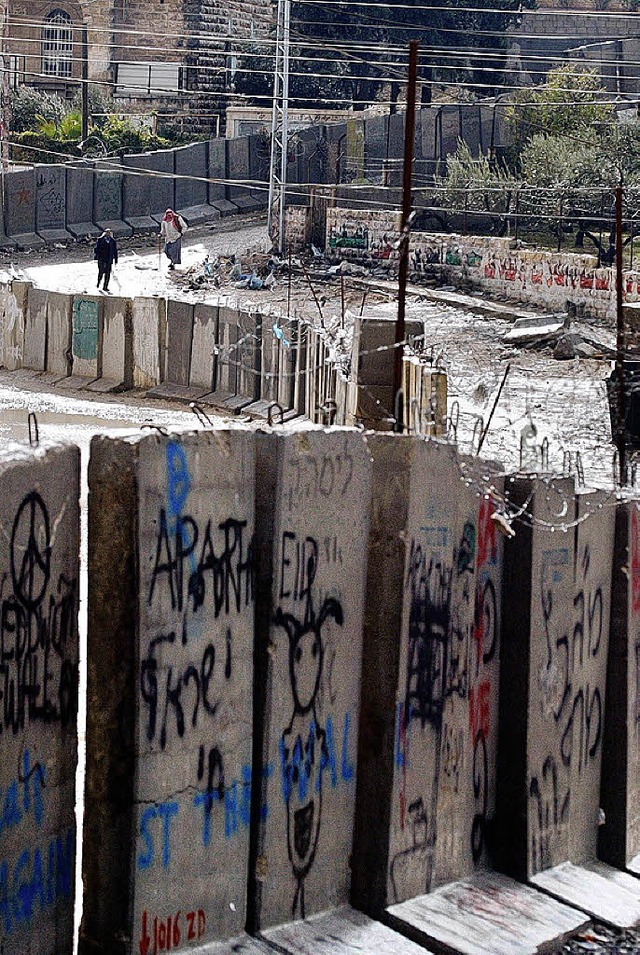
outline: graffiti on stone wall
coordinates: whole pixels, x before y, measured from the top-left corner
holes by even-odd
[[[48,226],[59,226],[63,224],[65,212],[64,173],[55,168],[43,167],[37,169],[36,176],[37,206],[37,214],[38,224],[40,228]]]
[[[367,226],[358,226],[354,229],[350,229],[343,223],[341,227],[331,227],[329,235],[329,249],[355,249],[364,251],[369,249],[369,236]]]
[[[327,790],[353,781],[354,769],[349,755],[354,742],[350,737],[350,713],[335,714],[335,694],[332,689],[332,672],[336,651],[331,636],[331,624],[340,628],[344,626],[344,610],[339,596],[326,595],[319,599],[320,582],[317,578],[322,563],[342,563],[341,550],[337,537],[321,542],[310,536],[302,539],[293,532],[285,531],[282,536],[279,575],[279,604],[274,615],[274,625],[285,632],[287,639],[287,669],[292,712],[279,740],[282,797],[286,807],[287,851],[296,886],[291,909],[292,917],[305,917],[305,883],[313,867],[321,840],[323,798]],[[283,610],[284,605],[295,608],[295,613]]]
[[[121,214],[121,188],[122,178],[120,174],[97,173],[95,179],[95,215],[100,220],[106,220],[119,219]]]

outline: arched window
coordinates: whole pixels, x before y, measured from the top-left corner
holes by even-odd
[[[64,10],[56,9],[45,17],[42,34],[43,74],[60,77],[72,77],[72,19]]]

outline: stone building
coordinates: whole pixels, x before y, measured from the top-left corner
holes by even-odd
[[[5,54],[9,55],[12,84],[26,84],[71,98],[81,82],[85,54],[89,81],[102,84],[122,102],[124,112],[160,111],[170,115],[198,114],[207,128],[206,117],[222,114],[231,91],[238,58],[269,32],[272,16],[272,0],[92,0],[3,0],[9,6],[4,33]],[[86,33],[86,51],[82,40]]]

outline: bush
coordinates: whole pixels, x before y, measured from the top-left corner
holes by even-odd
[[[10,127],[11,131],[16,133],[35,130],[38,124],[37,117],[42,117],[45,121],[52,122],[57,125],[63,118],[68,108],[67,103],[57,94],[42,92],[27,86],[22,86],[11,95],[11,120]]]

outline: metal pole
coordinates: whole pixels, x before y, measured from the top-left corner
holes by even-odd
[[[278,0],[276,46],[274,70],[269,187],[268,206],[268,231],[281,255],[284,250],[284,219],[287,165],[288,124],[289,67],[290,21],[290,0]],[[279,233],[276,237],[276,227]]]
[[[82,28],[82,70],[81,93],[81,124],[82,122],[81,136],[83,143],[87,140],[89,133],[89,114],[88,91],[88,45],[87,28],[85,23]]]
[[[395,344],[393,386],[395,420],[394,431],[403,432],[402,411],[402,393],[403,345],[405,337],[405,317],[406,291],[409,257],[409,233],[412,197],[412,171],[414,142],[418,43],[414,40],[409,43],[409,67],[407,91],[407,103],[405,129],[401,231],[401,242],[399,270],[398,310],[395,331]]]
[[[3,174],[7,171],[9,164],[9,133],[11,117],[10,63],[10,59],[7,50],[7,46],[9,23],[9,0],[6,0],[2,26],[2,89],[1,93],[2,101],[2,131],[1,158]]]
[[[617,186],[615,194],[616,240],[615,245],[617,337],[616,352],[617,400],[616,429],[615,443],[618,451],[619,477],[621,486],[626,484],[626,444],[625,437],[626,401],[624,375],[625,334],[623,308],[623,273],[622,264],[623,254],[622,231],[622,215],[623,193],[622,186]]]

